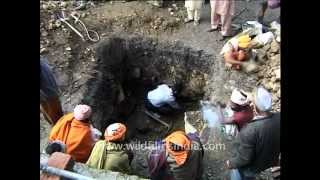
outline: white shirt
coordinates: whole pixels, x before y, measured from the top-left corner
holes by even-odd
[[[161,85],[160,85],[155,89],[149,92],[148,93],[147,97],[151,104],[156,107],[160,107],[165,104],[168,103],[173,102],[175,101],[175,97],[173,95],[172,89],[167,86],[169,85],[163,84]]]

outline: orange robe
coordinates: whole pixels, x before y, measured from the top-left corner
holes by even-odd
[[[90,124],[75,119],[73,115],[73,113],[69,113],[60,118],[53,128],[52,129],[49,136],[49,141],[59,140],[66,144],[66,153],[71,155],[75,160],[75,161],[85,163],[89,157],[94,144],[94,142],[91,133]]]

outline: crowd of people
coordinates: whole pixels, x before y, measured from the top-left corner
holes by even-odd
[[[109,124],[104,131],[104,135],[91,124],[92,110],[90,106],[85,104],[76,105],[73,112],[64,113],[59,98],[59,90],[53,74],[45,58],[40,58],[40,109],[44,117],[52,127],[49,137],[49,143],[44,152],[50,155],[56,152],[68,153],[77,162],[85,163],[92,168],[109,170],[132,174],[131,163],[135,154],[124,146],[128,127],[120,122]],[[272,94],[262,87],[256,87],[250,94],[238,88],[234,89],[227,105],[231,112],[230,116],[224,118],[222,123],[235,125],[236,129],[234,151],[232,157],[225,162],[226,166],[230,171],[230,179],[254,179],[257,174],[268,168],[279,165],[280,157],[280,113],[272,112]],[[150,153],[147,159],[150,179],[187,179],[194,180],[202,178],[203,170],[203,159],[205,152],[200,137],[200,132],[174,131],[159,143],[158,147]],[[181,89],[181,84],[160,83],[148,91],[144,97],[145,108],[149,111],[166,116],[185,111],[175,99]],[[231,35],[230,31],[232,16],[234,12],[234,1],[230,0],[221,1],[211,0],[211,27],[209,32],[220,30],[223,39]],[[236,42],[232,41],[229,49],[223,53],[225,60],[232,68],[239,69],[246,58],[250,47],[251,36],[240,36]],[[186,0],[187,17],[185,23],[193,22],[198,26],[201,18],[201,11],[204,1],[200,0]],[[262,1],[257,21],[262,22],[264,14],[270,1]],[[83,4],[84,0],[78,2]],[[273,4],[272,8],[277,6]]]

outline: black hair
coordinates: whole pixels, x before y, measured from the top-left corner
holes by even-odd
[[[51,142],[53,143],[49,143],[45,150],[46,153],[50,155],[54,153],[55,152],[62,152],[64,151],[62,146],[61,144],[56,142]]]

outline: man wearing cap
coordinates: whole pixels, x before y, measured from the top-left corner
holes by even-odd
[[[253,93],[253,104],[255,112],[255,118],[251,121],[242,129],[237,137],[235,145],[235,152],[231,159],[227,160],[226,164],[227,168],[231,169],[231,180],[240,179],[255,179],[255,176],[262,171],[273,166],[278,163],[278,159],[280,152],[280,113],[271,113],[272,101],[272,97],[270,93],[262,87],[256,88]],[[237,174],[239,176],[234,176]]]
[[[249,104],[250,102],[247,94],[242,90],[235,88],[237,89],[234,89],[231,95],[230,102],[230,107],[233,112],[233,114],[232,116],[228,118],[229,117],[224,118],[224,123],[227,124],[236,124],[239,131],[251,120],[252,120],[254,115],[253,110],[250,106]]]
[[[77,105],[72,113],[67,114],[60,118],[51,131],[49,137],[49,142],[52,142],[58,140],[65,144],[66,148],[66,153],[71,155],[75,161],[84,163],[86,162],[95,143],[92,133],[92,129],[90,124],[89,119],[91,115],[91,107],[87,105]]]
[[[182,109],[178,103],[176,101],[176,96],[180,89],[180,84],[175,85],[161,84],[154,89],[148,92],[146,97],[145,98],[145,103],[146,109],[150,110],[150,111],[165,115],[170,114],[172,114],[176,112],[180,112]]]
[[[110,125],[109,125],[105,131],[105,140],[101,140],[96,143],[88,160],[86,164],[90,167],[98,169],[104,169],[109,170],[126,173],[130,173],[131,169],[130,165],[133,158],[133,153],[126,148],[125,144],[123,144],[125,138],[126,130],[126,125],[119,123],[115,123]]]
[[[250,41],[251,43],[251,39],[249,36],[245,35],[231,40],[227,43],[228,47],[228,48],[224,50],[223,54],[225,62],[227,67],[239,70],[241,69],[241,66],[245,65],[245,61],[249,59],[249,54],[251,46]]]
[[[200,139],[196,133],[190,133],[186,134],[182,131],[176,131],[171,134],[165,138],[163,145],[160,145],[158,149],[152,151],[149,156],[148,161],[149,172],[152,179],[168,179],[183,180],[187,179],[190,180],[194,180],[201,179],[202,174],[203,170],[203,166],[202,162],[204,153],[203,148],[201,144]]]

